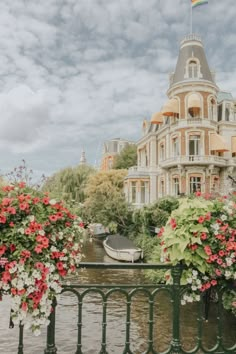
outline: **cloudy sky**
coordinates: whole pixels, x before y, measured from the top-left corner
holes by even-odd
[[[103,141],[115,137],[137,140],[141,137],[141,126],[144,118],[150,119],[152,113],[159,110],[166,99],[169,74],[175,68],[180,40],[190,32],[190,0],[0,0],[0,168],[2,173],[11,170],[25,159],[28,165],[37,174],[45,173],[47,176],[64,167],[78,165],[83,147],[89,164],[99,163]],[[202,36],[210,66],[216,73],[217,84],[222,90],[229,91],[236,97],[236,11],[235,0],[209,0],[209,4],[197,7],[193,11],[193,31]]]

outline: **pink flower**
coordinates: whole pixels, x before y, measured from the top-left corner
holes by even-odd
[[[205,220],[206,219],[202,216],[201,215],[198,219],[198,223],[202,224]]]
[[[205,252],[209,257],[212,253],[212,251],[210,246],[205,246],[204,249]]]
[[[28,309],[28,304],[26,302],[22,302],[22,306],[21,307],[23,311],[27,311]]]
[[[202,232],[201,235],[201,240],[206,240],[207,238],[207,234],[204,232]]]

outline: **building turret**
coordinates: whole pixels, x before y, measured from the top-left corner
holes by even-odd
[[[170,76],[170,86],[168,92],[168,96],[172,97],[175,92],[176,94],[176,88],[182,87],[186,87],[186,89],[189,89],[189,85],[197,85],[202,87],[202,85],[207,86],[211,89],[212,93],[218,92],[218,88],[215,82],[215,77],[214,73],[210,70],[205,53],[204,47],[200,37],[194,34],[192,34],[187,36],[181,41],[180,46],[179,54],[175,70]]]
[[[85,152],[83,148],[80,159],[80,165],[82,165],[86,164],[87,160],[86,162]]]

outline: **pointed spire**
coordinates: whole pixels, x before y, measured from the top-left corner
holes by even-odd
[[[182,41],[180,45],[179,55],[176,67],[171,79],[171,86],[184,82],[189,81],[207,81],[214,85],[214,79],[210,70],[205,53],[204,47],[200,37],[194,34],[192,34],[185,37]]]
[[[82,165],[86,164],[87,161],[86,160],[85,152],[83,148],[82,151],[80,159],[80,165]]]

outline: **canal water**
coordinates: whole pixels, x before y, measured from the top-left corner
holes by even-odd
[[[70,293],[66,293],[61,296],[57,309],[56,322],[56,343],[58,350],[58,354],[74,354],[76,350],[78,313],[77,299]],[[90,294],[85,297],[83,304],[82,331],[83,344],[82,349],[84,354],[98,354],[101,348],[102,329],[102,303],[100,294]],[[108,310],[107,321],[107,352],[113,354],[122,354],[124,349],[125,337],[126,303],[124,296],[115,293],[109,300],[107,306]],[[132,302],[131,313],[131,349],[136,354],[143,354],[148,348],[148,300],[143,293],[139,293]],[[79,278],[72,279],[71,283],[90,284],[115,284],[141,284],[147,281],[142,270],[90,270],[80,270]],[[155,304],[154,323],[154,333],[155,351],[160,352],[166,351],[170,342],[172,329],[171,318],[171,303],[165,292],[159,294]],[[0,346],[0,354],[16,354],[18,342],[18,328],[9,329],[10,300],[6,296],[0,304],[0,331],[1,335]],[[196,304],[190,304],[181,307],[181,336],[185,350],[192,350],[196,344],[197,333],[196,329],[197,325]],[[113,262],[105,253],[101,242],[92,240],[87,237],[84,243],[84,251],[85,257],[82,261],[91,262]],[[43,354],[46,343],[46,329],[44,329],[39,337],[34,337],[29,330],[24,332],[24,354]],[[214,303],[210,308],[209,321],[204,323],[204,343],[207,348],[212,348],[216,342],[216,321]],[[230,346],[234,344],[236,336],[236,322],[235,317],[226,314],[224,320],[224,331],[225,345]]]

